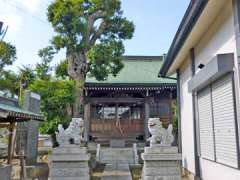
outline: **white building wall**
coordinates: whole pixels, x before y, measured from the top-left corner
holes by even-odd
[[[221,12],[213,23],[209,29],[201,39],[195,48],[195,58],[196,56],[195,67],[197,72],[199,71],[198,66],[200,63],[207,64],[212,58],[218,54],[231,53],[235,53],[235,57],[237,57],[236,52],[236,44],[234,28],[234,17],[232,7],[232,3],[228,3],[228,4]],[[189,62],[187,66],[181,73],[180,79],[181,89],[181,105],[182,137],[182,142],[183,166],[189,170],[190,172],[194,173],[195,164],[194,163],[194,147],[193,131],[192,102],[192,98],[191,93],[188,92],[187,83],[191,77],[191,66]],[[203,180],[240,180],[240,170],[236,169],[214,162],[204,159],[200,158],[200,166],[201,176]],[[237,64],[237,58],[234,63]]]
[[[199,42],[195,48],[195,57],[196,55],[195,64],[195,68],[197,72],[199,71],[198,66],[201,63],[206,65],[206,64],[214,58],[217,54],[232,53],[236,52],[236,43],[235,38],[234,23],[234,19],[232,7],[232,3],[229,2],[220,13],[209,28],[209,29],[204,35]]]
[[[240,170],[229,167],[228,167],[224,165],[207,160],[203,159],[200,159],[201,169],[202,179],[205,180],[240,180]]]
[[[188,82],[191,78],[191,70],[190,66],[186,64],[185,67],[181,68],[180,73],[180,98],[181,106],[181,122],[182,142],[182,164],[184,168],[185,168],[192,173],[195,174],[195,166],[194,145],[194,140],[193,121],[193,117],[192,98],[192,94],[188,92]]]

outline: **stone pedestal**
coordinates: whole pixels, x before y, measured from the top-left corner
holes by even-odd
[[[3,180],[10,180],[11,178],[11,173],[12,167],[9,165],[1,165],[0,163],[0,176],[1,178],[0,179]]]
[[[155,146],[149,147],[145,147],[145,151],[141,155],[142,158],[144,162],[143,170],[142,175],[142,180],[181,180],[181,165],[180,167],[181,154],[178,153],[178,151],[177,147],[172,147],[156,145]]]
[[[89,172],[89,167],[88,163],[90,159],[90,154],[87,153],[87,151],[86,147],[81,147],[74,145],[70,145],[72,146],[63,147],[59,147],[54,149],[52,155],[49,156],[50,164],[50,179],[53,180],[88,180],[90,179]]]

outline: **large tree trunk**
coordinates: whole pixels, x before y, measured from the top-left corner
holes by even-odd
[[[88,71],[88,64],[86,60],[86,56],[85,53],[81,52],[76,52],[78,53],[71,53],[68,57],[68,72],[70,76],[74,81],[75,79],[75,101],[73,107],[73,117],[75,118],[79,118],[83,116],[84,98],[84,89],[86,77],[86,75]]]

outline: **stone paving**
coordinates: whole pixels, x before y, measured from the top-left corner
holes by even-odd
[[[102,178],[100,179],[105,180],[132,180],[131,172],[130,171],[129,164],[135,164],[133,149],[131,148],[101,148],[100,152],[99,153],[99,161],[102,163],[106,164],[103,174]]]
[[[130,170],[129,165],[125,163],[123,164],[120,163],[116,161],[115,163],[111,164],[107,164],[105,167],[103,175],[101,179],[104,180],[132,180],[132,178]]]

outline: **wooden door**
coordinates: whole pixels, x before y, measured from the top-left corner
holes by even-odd
[[[141,116],[142,112],[141,114],[142,108],[140,107],[133,107],[129,105],[110,105],[112,106],[108,106],[100,107],[96,106],[92,108],[92,114],[96,114],[91,119],[91,127],[90,131],[91,135],[95,138],[121,138],[136,137],[139,135],[143,134],[144,125],[143,122],[144,122]]]

